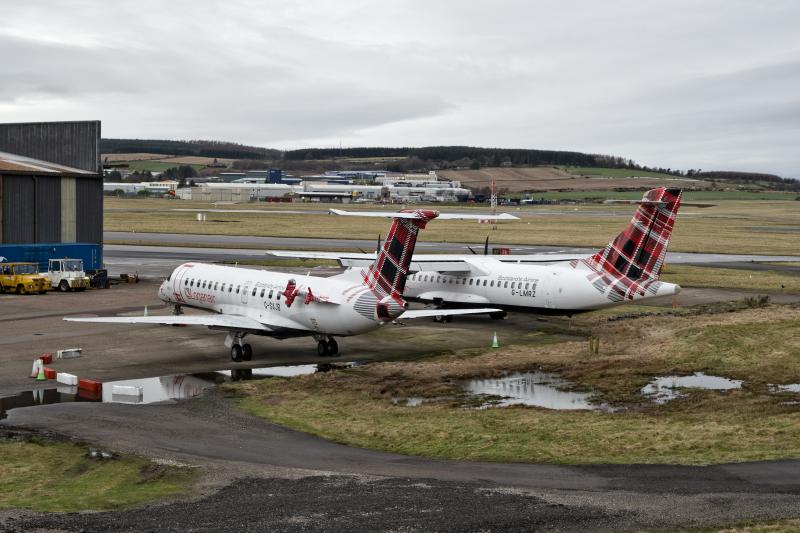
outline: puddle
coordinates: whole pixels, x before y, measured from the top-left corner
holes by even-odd
[[[406,398],[399,397],[395,397],[391,399],[392,403],[396,405],[400,405],[408,407],[417,407],[423,404],[426,398],[420,397],[404,397]]]
[[[237,369],[195,374],[180,374],[148,378],[104,382],[101,394],[79,389],[75,386],[57,385],[51,388],[26,391],[14,396],[0,398],[0,419],[6,418],[8,411],[17,408],[71,402],[94,402],[136,404],[147,404],[163,402],[171,402],[200,396],[219,384],[226,382],[275,377],[292,377],[359,366],[358,362],[329,364],[281,366],[247,369]]]
[[[742,380],[735,380],[717,376],[713,376],[707,375],[701,372],[697,372],[690,376],[663,376],[654,378],[650,383],[641,389],[641,393],[657,404],[662,404],[685,395],[678,389],[685,388],[691,388],[709,390],[728,390],[741,388]]]
[[[489,407],[519,405],[534,406],[557,410],[605,410],[606,406],[593,403],[589,400],[593,393],[562,390],[573,385],[556,374],[534,372],[532,373],[514,374],[502,378],[482,379],[475,379],[464,382],[461,387],[467,392],[473,395],[485,395],[501,397],[499,400],[487,402],[480,407]]]
[[[769,387],[770,392],[775,393],[800,393],[800,383],[781,385],[770,384]]]

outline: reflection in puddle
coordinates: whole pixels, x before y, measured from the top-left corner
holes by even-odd
[[[770,392],[777,393],[800,393],[800,383],[793,383],[795,384],[778,385],[770,384],[769,387]]]
[[[421,405],[426,400],[422,397],[395,397],[391,399],[392,403],[396,405],[400,405],[410,407],[417,407]]]
[[[94,402],[136,404],[145,404],[174,401],[200,396],[217,385],[224,382],[277,377],[292,377],[354,367],[360,364],[356,362],[329,364],[283,366],[249,369],[237,369],[197,374],[182,374],[108,382],[103,383],[102,396],[95,392],[84,391],[74,386],[59,385],[55,388],[27,391],[13,396],[0,398],[0,419],[6,418],[8,411],[17,408],[68,402]]]
[[[682,388],[692,388],[710,390],[728,390],[741,388],[742,380],[735,380],[717,376],[713,376],[707,375],[701,372],[697,372],[690,376],[668,376],[656,377],[647,385],[641,389],[641,393],[649,398],[656,403],[662,404],[680,397],[684,395],[677,389]]]
[[[501,378],[483,379],[475,379],[464,382],[461,387],[469,393],[475,395],[485,395],[502,397],[497,401],[486,402],[482,407],[521,405],[534,406],[558,410],[591,410],[602,409],[606,407],[590,402],[591,393],[566,391],[572,384],[555,374],[539,372],[515,374]]]

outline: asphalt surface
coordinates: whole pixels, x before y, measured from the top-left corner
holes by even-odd
[[[257,529],[261,525],[280,530],[343,530],[366,525],[372,530],[396,530],[398,524],[411,531],[522,530],[541,528],[568,530],[650,528],[723,525],[746,520],[770,520],[800,516],[800,461],[761,462],[701,467],[645,465],[566,466],[461,462],[425,459],[347,447],[278,426],[239,412],[218,392],[207,396],[173,405],[128,405],[77,403],[15,409],[2,424],[67,433],[120,450],[203,465],[209,464],[238,470],[244,464],[257,473],[261,467],[280,467],[296,473],[293,480],[239,479],[199,502],[204,511],[198,516],[193,507],[175,506],[88,516],[40,517],[15,522],[25,528],[58,526],[70,530],[132,530],[164,521],[160,529]],[[314,515],[309,517],[308,502],[314,502]],[[496,505],[494,494],[505,494]],[[279,508],[283,510],[273,515],[267,511]],[[322,498],[308,498],[318,494],[327,494]]]
[[[697,467],[645,465],[567,466],[462,462],[425,459],[347,447],[287,429],[239,412],[219,390],[200,398],[169,404],[134,405],[74,402],[11,409],[0,425],[50,431],[94,442],[109,448],[200,465],[219,478],[213,490],[206,490],[197,500],[108,513],[42,515],[26,513],[0,512],[0,530],[131,531],[237,530],[326,531],[362,529],[391,531],[606,530],[717,526],[748,520],[762,521],[800,516],[800,460]],[[114,324],[73,324],[60,319],[70,313],[109,315],[140,313],[147,304],[152,314],[169,312],[156,298],[157,282],[117,285],[110,290],[36,296],[0,295],[0,322],[5,332],[0,341],[0,397],[53,384],[39,384],[28,377],[32,358],[42,352],[71,347],[83,347],[83,358],[55,362],[56,369],[103,381],[274,365],[413,358],[440,349],[488,345],[495,329],[502,343],[512,343],[547,323],[519,313],[499,322],[475,316],[440,325],[425,320],[341,340],[343,355],[336,359],[318,358],[311,339],[249,339],[256,351],[252,364],[231,364],[220,333],[200,328],[136,327]],[[679,304],[741,299],[743,291],[687,290],[679,294]],[[408,343],[410,333],[425,341]]]

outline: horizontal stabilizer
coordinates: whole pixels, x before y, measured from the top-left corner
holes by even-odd
[[[610,199],[603,202],[605,204],[614,204],[637,205],[645,205],[666,206],[667,202],[662,201],[642,200],[628,200]],[[714,207],[718,204],[688,202],[681,201],[681,206],[686,206],[702,208]]]
[[[329,212],[336,215],[343,216],[374,217],[387,218],[397,218],[422,220],[426,218],[411,209],[403,212],[383,211],[347,211],[336,209],[330,209]],[[472,214],[450,213],[440,213],[437,218],[448,220],[519,220],[519,217],[507,213],[497,214]]]
[[[477,308],[475,309],[434,309],[406,310],[400,317],[400,319],[412,319],[439,316],[468,315],[466,314],[484,314],[502,312],[502,309],[492,308]]]

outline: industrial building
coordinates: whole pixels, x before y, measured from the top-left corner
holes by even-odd
[[[44,265],[50,257],[83,258],[86,270],[102,269],[103,205],[103,192],[99,149],[100,121],[74,122],[0,124],[0,255],[10,261],[34,261]]]

